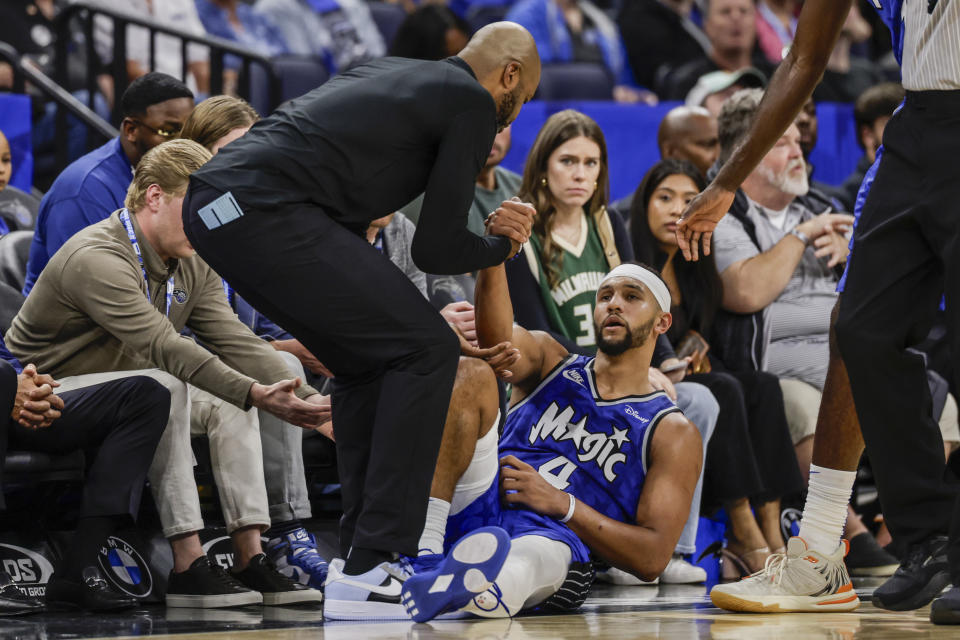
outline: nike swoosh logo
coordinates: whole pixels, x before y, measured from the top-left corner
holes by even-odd
[[[366,590],[387,597],[396,597],[400,595],[402,590],[402,583],[391,576],[387,585],[372,585],[350,579],[346,577],[340,578],[337,582],[350,586]]]

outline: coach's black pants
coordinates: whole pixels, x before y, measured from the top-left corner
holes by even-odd
[[[270,212],[255,211],[239,202],[246,215],[210,231],[195,212],[222,194],[201,183],[192,180],[183,207],[185,232],[200,256],[255,308],[295,336],[335,374],[333,389],[333,418],[344,509],[340,537],[342,555],[352,546],[415,555],[424,524],[431,482],[458,363],[459,343],[443,319],[399,269],[358,235],[335,223],[319,208],[309,204],[287,205]]]
[[[872,463],[885,520],[898,544],[912,544],[935,534],[948,533],[953,512],[952,541],[949,554],[955,585],[960,582],[960,505],[955,479],[946,475],[941,435],[931,413],[931,399],[921,355],[906,352],[906,348],[921,341],[928,333],[942,295],[946,295],[946,311],[955,370],[960,362],[960,174],[957,159],[960,146],[960,91],[936,92],[907,93],[905,106],[889,121],[884,134],[884,152],[879,169],[858,223],[836,327],[839,348],[847,368],[866,446]]]
[[[138,376],[60,393],[65,405],[61,416],[47,428],[29,429],[10,419],[17,387],[17,374],[10,364],[0,360],[0,416],[4,416],[6,428],[0,435],[0,461],[10,449],[61,454],[81,449],[85,451],[88,464],[83,496],[82,517],[137,515],[147,472],[168,419],[170,394],[164,387],[149,377]]]

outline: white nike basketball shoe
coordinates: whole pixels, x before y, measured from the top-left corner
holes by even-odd
[[[715,606],[731,611],[752,612],[834,612],[851,611],[857,608],[860,602],[853,588],[843,559],[848,549],[848,542],[844,539],[834,552],[828,555],[807,548],[805,541],[798,537],[791,537],[788,542],[786,554],[775,554],[769,557],[764,569],[738,582],[713,586],[711,600]]]
[[[391,562],[384,562],[367,572],[356,576],[343,574],[344,563],[343,559],[336,559],[330,563],[325,584],[324,618],[331,620],[366,620],[373,621],[406,620],[410,619],[406,609],[401,603],[401,594],[404,582],[412,575],[412,569],[406,558]]]

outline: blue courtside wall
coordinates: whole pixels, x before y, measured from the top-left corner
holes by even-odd
[[[646,172],[659,158],[656,140],[657,127],[664,114],[679,103],[664,103],[655,107],[590,101],[564,102],[541,102],[537,101],[524,106],[512,129],[512,147],[503,163],[506,168],[522,173],[526,156],[540,128],[549,116],[563,109],[572,108],[583,112],[595,119],[604,132],[609,153],[611,199],[616,200],[633,192]],[[856,141],[851,104],[818,104],[819,140],[811,158],[815,168],[815,178],[828,184],[839,185],[853,171],[862,153]]]
[[[10,143],[13,169],[13,175],[10,181],[11,185],[29,193],[32,187],[33,167],[33,162],[31,138],[31,101],[28,96],[15,94],[0,94],[0,128]]]

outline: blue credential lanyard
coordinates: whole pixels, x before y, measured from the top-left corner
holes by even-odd
[[[234,305],[235,299],[235,292],[229,283],[225,279],[221,279],[223,288],[229,305],[232,309],[236,310]]]
[[[152,303],[152,299],[150,293],[150,283],[146,272],[142,255],[129,214],[128,209],[123,209],[118,216],[125,229],[132,246],[138,259],[146,286],[146,293],[148,300]],[[167,282],[166,287],[166,308],[165,315],[169,318],[172,303],[174,288],[174,278],[172,275]]]

